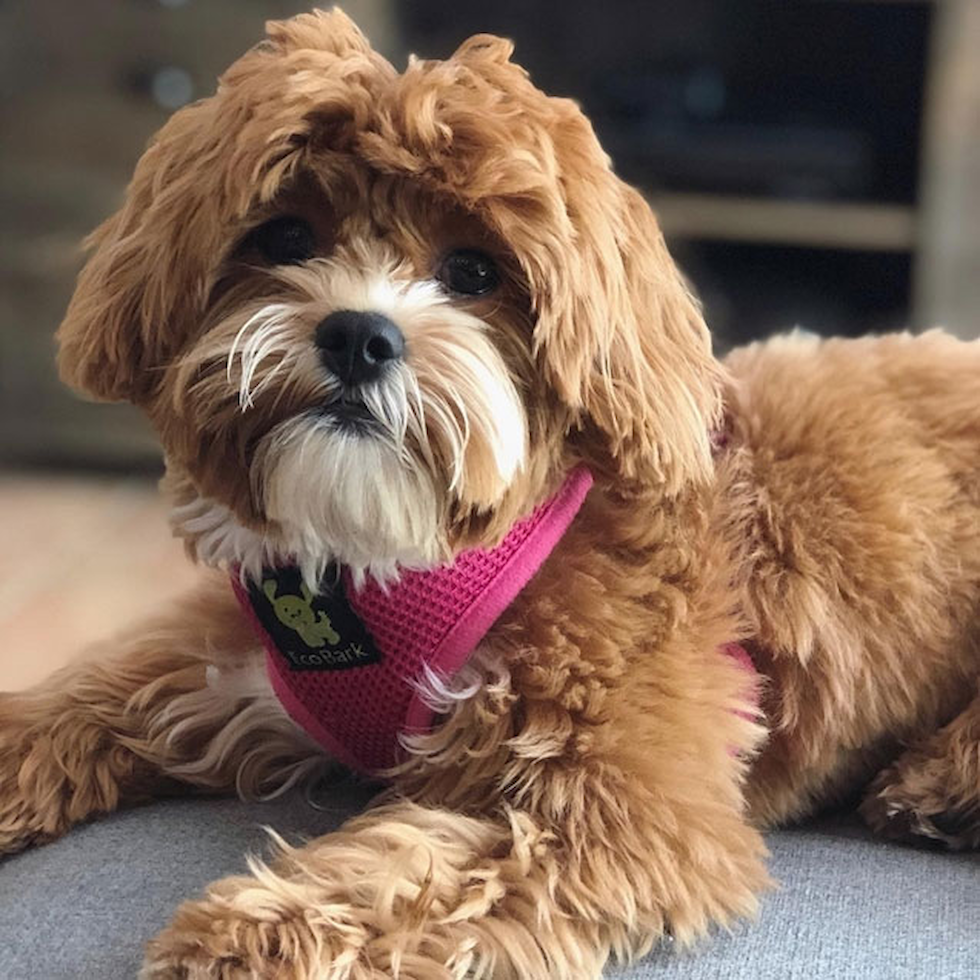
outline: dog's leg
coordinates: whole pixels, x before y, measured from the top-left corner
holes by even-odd
[[[213,885],[203,899],[183,904],[169,928],[150,944],[142,980],[315,980],[359,980],[396,976],[406,980],[444,980],[483,977],[499,980],[587,980],[599,977],[607,958],[640,956],[665,931],[683,942],[703,933],[713,921],[724,923],[754,911],[757,893],[767,884],[761,839],[721,791],[713,800],[696,775],[685,785],[646,791],[621,772],[598,769],[562,772],[549,788],[547,774],[535,773],[535,793],[554,794],[544,813],[498,806],[492,817],[477,817],[400,800],[349,821],[341,830],[298,849],[286,848],[270,866],[253,864],[253,876],[228,878]]]
[[[911,748],[876,778],[869,789],[861,808],[864,818],[874,830],[886,836],[899,839],[940,842],[954,849],[980,848],[980,694],[953,721],[919,745]]]
[[[711,827],[646,827],[626,808],[606,822],[592,815],[589,841],[571,840],[527,813],[511,811],[492,821],[404,803],[373,811],[348,823],[344,829],[297,850],[287,849],[272,866],[256,866],[254,877],[233,877],[214,884],[204,899],[182,905],[169,928],[150,945],[143,980],[273,980],[364,980],[398,975],[403,980],[447,980],[475,976],[507,980],[583,980],[598,977],[611,954],[626,958],[643,953],[666,928],[687,940],[715,921],[725,922],[755,910],[755,894],[766,884],[758,835],[732,818]]]
[[[0,695],[0,854],[59,837],[72,825],[91,816],[111,811],[127,800],[137,800],[161,789],[161,744],[149,734],[169,700],[203,686],[204,664],[168,645],[152,646],[135,643],[115,657],[65,668],[29,692]]]
[[[172,613],[110,644],[104,655],[68,666],[30,691],[0,694],[0,855],[60,836],[76,822],[188,785],[217,790],[238,789],[257,793],[271,788],[268,779],[288,780],[316,765],[316,751],[281,712],[272,694],[265,689],[254,638],[245,628],[226,580],[205,588],[180,603]]]

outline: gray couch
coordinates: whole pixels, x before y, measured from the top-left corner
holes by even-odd
[[[852,817],[837,817],[769,835],[772,871],[783,885],[765,899],[759,920],[711,938],[693,952],[676,952],[664,946],[630,969],[608,971],[616,980],[640,980],[653,977],[692,980],[814,980],[975,980],[980,977],[980,854],[954,855],[887,844],[872,839]],[[177,904],[217,877],[243,870],[245,851],[262,853],[269,846],[260,825],[269,824],[293,839],[325,833],[367,802],[367,791],[350,787],[324,812],[313,810],[300,795],[265,804],[246,805],[230,800],[169,800],[78,828],[62,841],[0,861],[0,980],[133,980],[143,943],[162,927]]]

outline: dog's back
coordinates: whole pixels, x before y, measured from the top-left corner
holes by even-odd
[[[758,665],[773,681],[766,707],[774,732],[754,771],[752,802],[761,819],[781,820],[848,789],[894,754],[898,743],[933,732],[963,710],[975,692],[980,659],[976,613],[980,600],[980,342],[964,343],[938,330],[916,337],[907,334],[829,341],[798,333],[734,351],[727,361],[735,382],[729,396],[731,443],[721,476],[747,484],[752,491],[729,496],[747,533],[743,554],[744,606],[756,631]]]

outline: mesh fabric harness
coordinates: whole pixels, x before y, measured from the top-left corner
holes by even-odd
[[[266,647],[268,673],[276,694],[291,717],[338,760],[359,771],[375,772],[397,763],[401,735],[431,729],[435,713],[420,694],[419,683],[430,670],[445,682],[459,671],[493,623],[512,602],[553,550],[580,508],[593,481],[585,468],[573,469],[558,493],[513,527],[501,543],[493,549],[471,549],[460,554],[452,564],[425,571],[403,571],[398,581],[383,588],[370,578],[357,590],[345,569],[314,597],[302,587],[297,570],[268,570],[261,583],[242,584],[233,576],[234,591]]]
[[[316,597],[306,589],[296,568],[266,570],[261,584],[231,579],[236,595],[266,647],[268,676],[280,701],[293,720],[342,763],[362,772],[376,773],[397,763],[402,735],[430,730],[436,715],[419,690],[429,671],[446,683],[460,670],[485,634],[542,565],[573,520],[593,483],[588,470],[579,467],[569,475],[559,492],[514,526],[497,548],[465,550],[452,564],[425,571],[403,571],[398,581],[384,589],[371,579],[356,590],[346,569],[328,579]],[[730,642],[719,649],[745,670],[750,682],[746,690],[746,704],[755,701],[755,667],[743,646]],[[755,710],[737,712],[753,719]]]

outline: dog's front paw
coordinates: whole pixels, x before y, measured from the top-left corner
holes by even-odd
[[[325,909],[303,899],[303,885],[278,879],[276,888],[253,878],[227,878],[212,885],[205,900],[186,902],[178,910],[171,924],[148,945],[139,980],[379,980],[392,974],[374,969],[362,956],[373,931],[357,921],[350,906],[341,902]]]
[[[139,980],[280,980],[312,977],[304,953],[309,942],[310,929],[301,922],[280,921],[275,915],[267,916],[258,905],[250,916],[212,897],[204,901],[187,903],[181,907],[171,925],[149,944]]]

